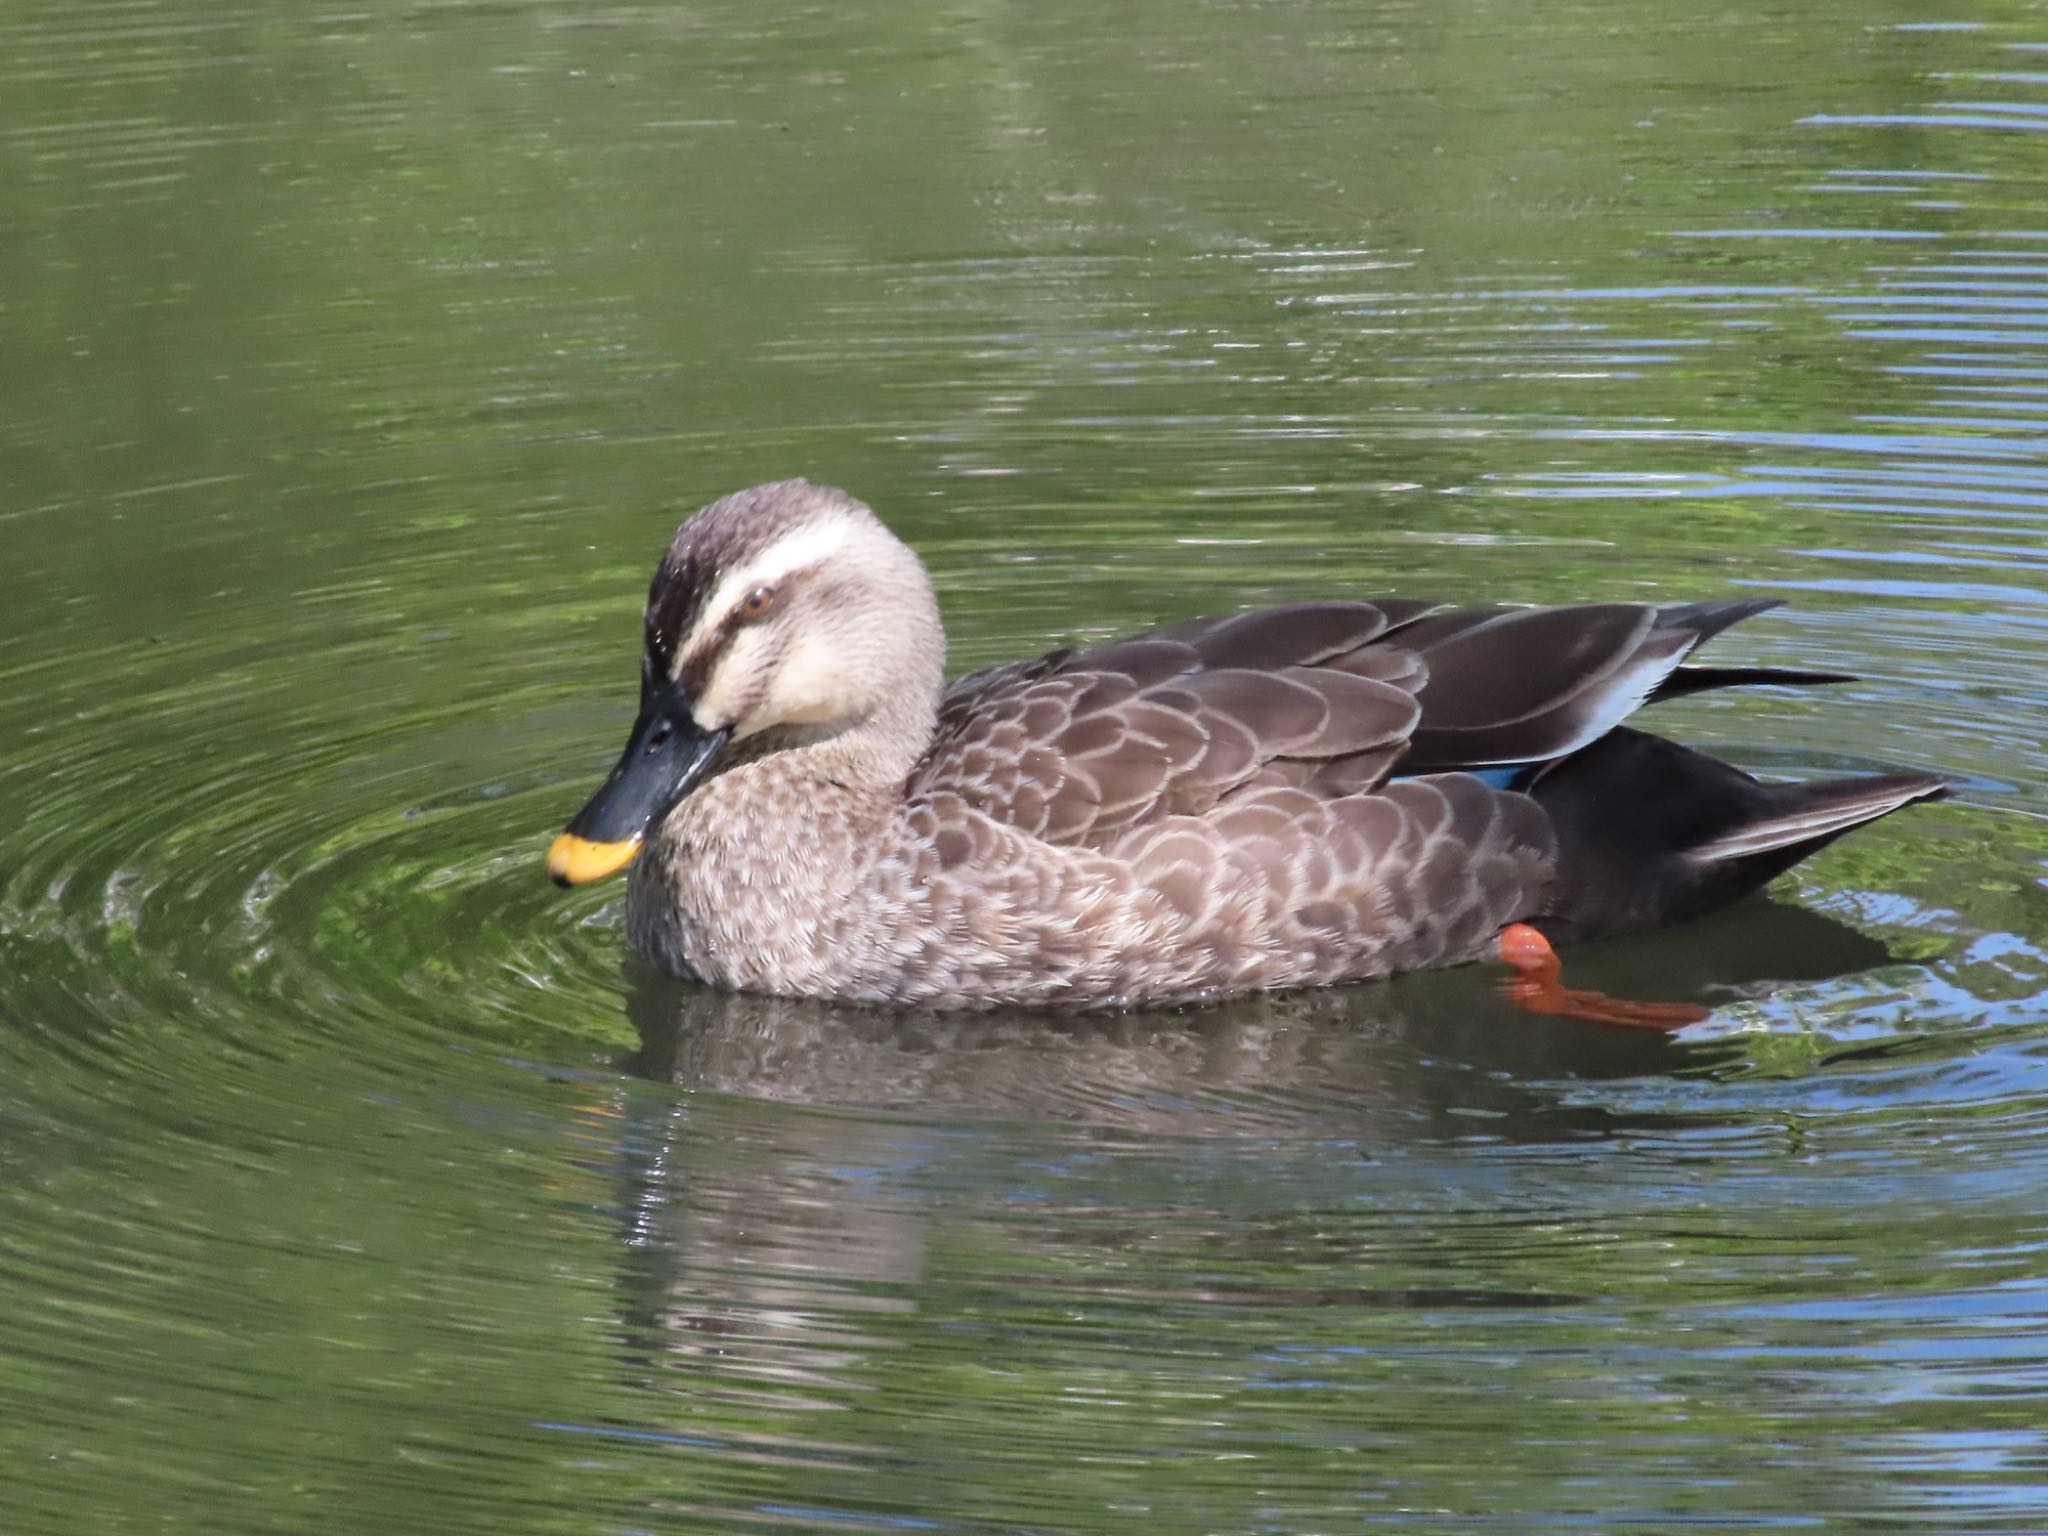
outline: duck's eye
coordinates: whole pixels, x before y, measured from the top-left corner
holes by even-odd
[[[768,613],[774,605],[776,598],[775,588],[764,585],[753,589],[743,598],[738,608],[740,616],[747,619],[756,619]]]

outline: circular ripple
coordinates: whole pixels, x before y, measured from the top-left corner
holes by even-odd
[[[375,1044],[384,1053],[457,1037],[621,1039],[616,899],[565,903],[541,872],[542,831],[571,810],[615,723],[602,703],[569,717],[535,667],[447,697],[450,674],[425,648],[361,639],[265,648],[191,642],[54,658],[6,677],[0,707],[27,724],[4,771],[15,814],[5,836],[0,918],[17,1014],[30,1028],[76,1036],[169,1019],[200,1023],[221,1041],[254,1045],[279,1030]],[[541,613],[490,637],[502,648],[560,616]]]

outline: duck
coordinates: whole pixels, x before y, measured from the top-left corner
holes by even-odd
[[[575,886],[628,870],[624,925],[633,948],[671,975],[725,989],[901,1008],[1135,1009],[1326,985],[1487,959],[1513,924],[1565,944],[1676,924],[1738,900],[1851,829],[1947,792],[1943,778],[1919,771],[1770,783],[1629,722],[1641,708],[1710,688],[1845,682],[1841,673],[1693,661],[1703,643],[1777,604],[1773,599],[1464,606],[1398,596],[1302,601],[1175,623],[1100,645],[1063,647],[946,682],[940,605],[922,561],[866,504],[840,489],[792,478],[715,499],[684,521],[656,567],[644,611],[638,712],[621,757],[546,852],[552,879]]]

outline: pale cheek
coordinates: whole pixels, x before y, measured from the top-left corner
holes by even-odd
[[[826,722],[845,714],[850,706],[843,656],[835,647],[813,640],[793,649],[778,670],[771,690],[760,712],[763,724],[809,724]]]
[[[692,717],[699,728],[706,731],[721,729],[731,723],[730,704],[723,694],[720,680],[714,678],[710,686],[699,696],[692,709]]]

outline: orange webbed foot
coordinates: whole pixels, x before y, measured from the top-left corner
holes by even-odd
[[[1611,997],[1596,991],[1565,988],[1561,980],[1561,964],[1553,948],[1540,932],[1528,924],[1517,923],[1505,926],[1497,939],[1499,958],[1516,972],[1502,987],[1512,1004],[1530,1013],[1569,1018],[1614,1027],[1670,1031],[1706,1019],[1711,1011],[1696,1004],[1636,1001]]]

